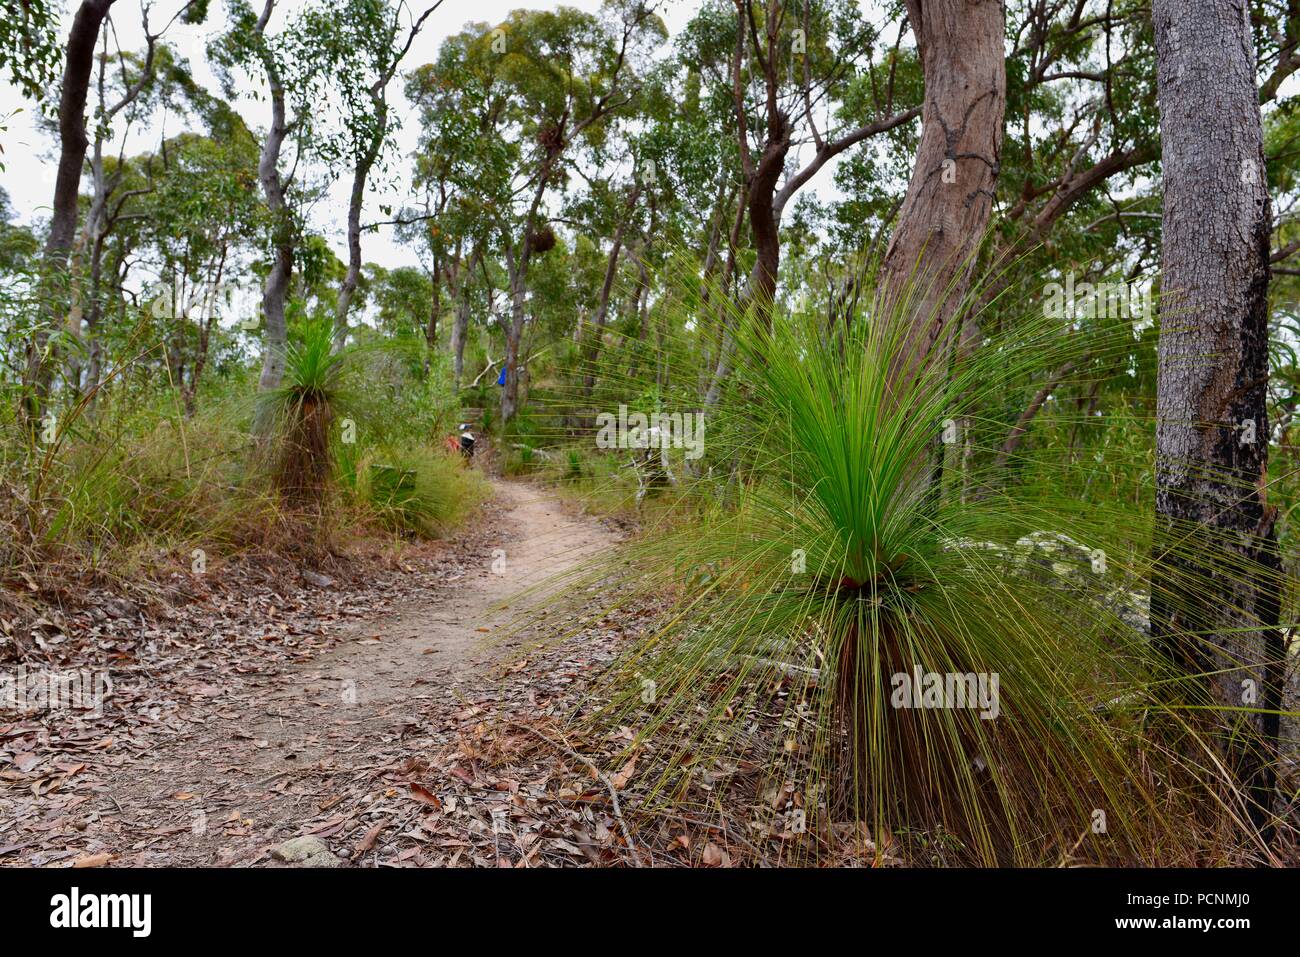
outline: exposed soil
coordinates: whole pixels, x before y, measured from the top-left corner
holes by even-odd
[[[532,719],[550,711],[575,677],[612,659],[614,631],[596,632],[545,653],[546,667],[519,653],[547,627],[492,640],[510,621],[510,597],[616,543],[617,535],[596,522],[569,513],[553,495],[526,484],[501,481],[485,522],[436,555],[370,582],[322,579],[292,595],[266,584],[243,604],[224,590],[183,610],[176,621],[146,628],[142,617],[131,653],[115,652],[132,663],[114,669],[114,696],[103,717],[76,721],[57,715],[0,715],[0,864],[230,865],[275,862],[271,854],[285,839],[309,834],[324,842],[340,863],[499,864],[527,857],[527,846],[501,856],[502,807],[455,796],[453,790],[483,790],[477,753],[463,740],[484,735],[483,715],[504,709]],[[93,625],[74,616],[63,626],[71,646],[97,642],[111,663],[121,620]],[[596,821],[590,808],[577,812],[591,824],[577,838],[613,844],[612,818]],[[593,858],[569,833],[547,855]],[[486,789],[508,800],[520,787],[494,780]],[[534,838],[533,858],[544,849]]]

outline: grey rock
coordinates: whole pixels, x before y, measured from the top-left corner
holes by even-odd
[[[334,855],[325,841],[318,837],[308,835],[287,840],[271,851],[271,856],[277,860],[303,867],[341,867],[340,859]]]
[[[1126,582],[1116,569],[1106,570],[1105,555],[1086,546],[1061,532],[1036,531],[1018,539],[1013,546],[962,538],[947,539],[942,544],[946,550],[965,551],[983,566],[998,559],[1004,560],[1007,575],[1023,576],[1030,581],[1063,593],[1089,597],[1101,611],[1107,612],[1125,626],[1143,636],[1149,635],[1149,594],[1126,586],[1139,583]]]
[[[301,574],[303,579],[309,584],[321,588],[325,588],[333,586],[335,582],[331,577],[317,573],[308,569],[304,569]]]

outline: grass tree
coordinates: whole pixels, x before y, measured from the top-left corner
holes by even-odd
[[[326,504],[333,462],[330,437],[342,393],[348,353],[333,349],[332,325],[325,322],[308,323],[302,330],[301,340],[286,348],[286,374],[277,388],[263,391],[258,400],[262,407],[260,419],[272,423],[276,444],[267,447],[274,460],[270,464],[273,482],[283,502],[291,508],[319,514]]]
[[[1060,321],[1028,306],[957,369],[927,363],[900,380],[894,363],[912,341],[928,280],[918,277],[916,289],[885,297],[867,288],[850,322],[837,312],[775,313],[771,326],[738,322],[736,384],[706,421],[707,461],[729,465],[678,489],[667,518],[615,560],[590,567],[590,582],[622,582],[615,605],[634,595],[669,600],[668,612],[609,672],[602,693],[583,719],[601,730],[635,728],[628,752],[654,741],[638,774],[651,777],[649,801],[688,802],[706,770],[716,795],[729,768],[747,765],[744,787],[794,789],[800,820],[818,844],[847,827],[869,853],[882,854],[892,840],[951,863],[1018,864],[1190,862],[1237,827],[1230,777],[1218,771],[1212,743],[1163,693],[1167,670],[1145,634],[1143,582],[1150,569],[1151,516],[1139,499],[1083,502],[1062,488],[1069,460],[1050,449],[1014,457],[1047,477],[1043,481],[1005,486],[1005,394],[1086,356],[1129,354],[1130,330],[1101,322],[1062,337]],[[917,463],[964,418],[976,461],[969,474],[916,482]],[[1147,729],[1165,724],[1187,731],[1180,748]],[[974,297],[965,297],[950,315],[959,323]],[[792,844],[790,854],[815,853],[808,844]]]

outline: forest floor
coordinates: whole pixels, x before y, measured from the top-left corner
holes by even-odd
[[[618,548],[624,529],[589,518],[543,486],[495,479],[495,498],[453,540],[420,545],[355,544],[349,555],[315,571],[285,560],[247,557],[209,565],[203,575],[174,571],[159,601],[106,588],[69,588],[69,601],[50,603],[25,639],[28,669],[109,671],[114,685],[101,714],[0,710],[0,867],[180,866],[359,867],[710,866],[794,862],[871,866],[946,862],[937,845],[906,846],[846,822],[803,832],[799,781],[809,778],[801,735],[788,726],[789,683],[768,681],[734,706],[747,743],[732,759],[694,757],[688,790],[666,806],[655,774],[685,731],[686,716],[644,741],[629,728],[572,720],[603,700],[599,677],[659,620],[662,606],[618,598],[590,576],[526,599],[520,593]]]
[[[389,563],[355,562],[286,582],[285,570],[237,564],[209,570],[185,602],[158,613],[106,592],[48,620],[42,651],[62,668],[107,662],[115,685],[102,717],[26,714],[8,725],[0,712],[0,866],[194,865],[419,866],[445,865],[520,866],[615,863],[627,859],[633,839],[609,793],[634,774],[633,766],[600,772],[564,740],[561,724],[587,681],[654,618],[650,608],[608,616],[562,642],[537,641],[573,625],[575,598],[540,609],[526,630],[511,628],[510,596],[618,543],[618,530],[577,514],[549,492],[520,482],[496,481],[496,498],[456,540],[416,549]],[[726,864],[730,859],[725,837],[693,843],[664,826],[657,842],[676,863]],[[635,862],[654,863],[654,852],[641,849]]]
[[[695,756],[688,788],[667,805],[656,772],[687,736],[688,715],[643,741],[628,727],[572,720],[600,703],[605,688],[597,679],[660,620],[661,604],[611,595],[605,582],[576,578],[540,603],[520,594],[619,546],[623,528],[587,517],[552,491],[526,482],[494,480],[495,498],[451,541],[402,546],[365,542],[319,572],[263,556],[209,564],[205,574],[173,573],[162,602],[105,588],[83,588],[24,627],[28,669],[110,671],[113,686],[102,713],[0,710],[0,867],[179,866],[721,866],[791,862],[869,866],[947,862],[938,845],[907,847],[846,822],[806,831],[792,823],[800,819],[808,734],[788,724],[790,683],[769,681],[740,695],[728,713],[748,743],[729,758]],[[14,623],[0,617],[0,631],[17,634]]]

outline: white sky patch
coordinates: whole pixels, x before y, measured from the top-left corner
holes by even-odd
[[[380,206],[418,206],[421,197],[410,187],[411,155],[419,145],[420,125],[403,92],[405,73],[435,59],[440,45],[470,22],[501,23],[512,10],[571,7],[597,14],[602,0],[447,0],[426,22],[390,86],[390,101],[400,124],[394,134],[390,173],[386,182],[374,183],[367,189],[362,224],[389,218],[380,213]],[[0,186],[6,190],[20,222],[29,224],[49,218],[58,150],[54,136],[39,127],[36,106],[7,81],[0,81],[0,143],[4,150]],[[222,0],[213,0],[206,23],[195,26],[174,22],[162,40],[189,59],[197,83],[220,95],[220,86],[205,57],[206,43],[227,27],[227,10]],[[345,169],[335,176],[326,200],[314,203],[307,213],[309,227],[324,236],[340,259],[346,260],[346,215],[350,177]],[[417,251],[397,241],[391,226],[363,234],[363,259],[388,268],[420,264]],[[137,156],[156,149],[161,138],[198,128],[186,118],[169,112],[164,123],[160,114],[149,123],[132,125],[124,155]],[[141,51],[145,44],[140,5],[136,0],[117,0],[112,9],[112,23],[122,51]],[[671,36],[661,49],[663,53],[700,7],[698,0],[666,0],[658,10]],[[232,103],[252,129],[265,130],[269,117],[269,103],[238,95]],[[832,181],[841,156],[834,158],[799,194],[812,194],[825,201],[841,198]],[[181,8],[184,0],[158,0],[150,13],[151,28],[157,30]],[[305,4],[304,0],[281,0],[270,23],[275,33]],[[790,154],[786,172],[792,176],[812,155],[810,146]],[[879,23],[878,0],[858,0],[865,16]],[[65,39],[76,3],[66,2],[59,34]],[[418,15],[431,0],[408,0],[408,5]],[[118,155],[120,139],[105,149],[109,155]],[[94,106],[93,82],[88,105],[88,121]],[[124,125],[119,117],[113,133],[119,138]],[[253,7],[260,11],[261,2],[253,0]],[[110,51],[116,50],[110,34]]]

